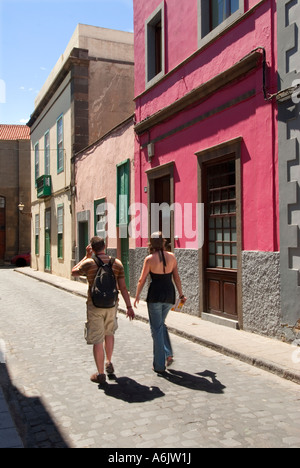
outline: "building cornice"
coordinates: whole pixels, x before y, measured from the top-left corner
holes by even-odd
[[[192,105],[206,99],[211,95],[228,84],[245,75],[257,67],[261,60],[262,54],[256,50],[252,52],[228,69],[206,82],[197,87],[176,101],[148,117],[135,125],[135,131],[137,135],[140,135]]]
[[[27,124],[27,126],[32,127],[35,122],[44,109],[50,101],[53,96],[68,74],[74,65],[84,66],[88,67],[89,63],[88,50],[85,49],[73,48],[68,58],[56,76],[42,99],[30,117],[30,119]]]

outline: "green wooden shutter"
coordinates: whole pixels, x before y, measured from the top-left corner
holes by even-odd
[[[129,219],[128,212],[129,208],[130,188],[130,161],[128,158],[127,160],[117,165],[117,217],[116,221],[119,228],[119,235],[121,239],[121,260],[124,267],[126,284],[129,290],[129,248],[128,227]]]

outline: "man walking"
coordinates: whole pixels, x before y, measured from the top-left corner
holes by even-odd
[[[92,257],[93,253],[105,264],[109,264],[110,258],[105,252],[105,240],[97,236],[93,236],[90,242],[86,249],[86,255],[72,270],[72,277],[86,276],[89,283],[87,305],[87,319],[85,333],[87,344],[93,345],[93,353],[97,369],[97,372],[91,376],[91,381],[100,384],[105,383],[106,379],[104,368],[108,374],[114,374],[114,368],[111,361],[114,347],[114,335],[117,328],[117,305],[112,308],[99,308],[94,306],[91,295],[91,289],[98,270],[98,266]],[[130,298],[126,286],[124,269],[120,260],[115,259],[112,268],[119,289],[125,301],[127,308],[127,316],[131,321],[135,317]],[[105,361],[105,354],[106,356],[106,364]]]

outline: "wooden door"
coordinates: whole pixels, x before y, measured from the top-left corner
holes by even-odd
[[[50,209],[45,211],[45,270],[50,272],[51,268],[51,211]]]
[[[168,243],[167,248],[172,251],[174,250],[174,161],[171,162],[146,171],[148,179],[148,228],[149,238],[152,233],[161,230]]]
[[[78,241],[79,259],[81,259],[85,257],[86,253],[86,248],[89,243],[89,230],[88,221],[82,221],[84,222],[79,222],[78,229]]]
[[[204,174],[205,182],[205,229],[206,233],[205,252],[205,265],[206,307],[207,311],[224,317],[237,319],[237,240],[236,217],[236,184],[235,163],[235,159],[229,159],[217,164],[209,164],[205,166]]]

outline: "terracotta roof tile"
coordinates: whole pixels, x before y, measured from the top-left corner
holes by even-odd
[[[6,125],[0,124],[0,140],[29,140],[30,138],[30,129],[28,126],[24,125]]]

